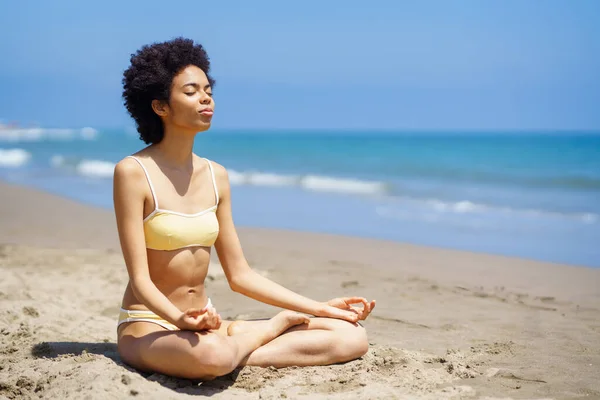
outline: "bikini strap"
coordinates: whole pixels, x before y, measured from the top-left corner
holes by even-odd
[[[157,199],[152,182],[149,175],[147,170],[143,164],[137,157],[133,156],[128,156],[126,157],[131,158],[138,162],[138,164],[142,167],[151,191],[155,207],[154,207],[156,211],[158,208],[158,203]]]
[[[216,205],[218,205],[219,201],[218,189],[217,186],[214,171],[211,161],[206,158],[204,158],[207,162],[208,163],[212,178],[213,185],[215,193],[216,201]]]

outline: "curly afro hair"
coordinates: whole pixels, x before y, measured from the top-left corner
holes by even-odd
[[[153,100],[169,101],[173,77],[190,65],[195,65],[204,71],[208,78],[210,85],[214,86],[214,79],[209,75],[210,65],[209,57],[201,44],[194,44],[193,40],[182,38],[176,38],[169,41],[146,45],[131,56],[130,65],[123,75],[123,97],[125,107],[136,123],[140,138],[147,144],[159,143],[164,135],[164,127],[161,119],[153,110],[151,104]]]

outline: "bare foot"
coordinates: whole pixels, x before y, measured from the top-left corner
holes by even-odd
[[[310,319],[306,316],[295,312],[286,310],[281,312],[269,320],[263,321],[246,321],[240,320],[232,322],[228,327],[227,332],[229,336],[237,335],[259,329],[263,330],[267,329],[274,337],[278,336],[293,326],[308,323]]]
[[[294,326],[310,322],[310,318],[302,314],[295,312],[286,310],[279,313],[276,316],[269,320],[274,337],[277,337],[288,329]]]
[[[253,329],[252,325],[268,323],[268,321],[251,322],[242,320],[238,320],[233,322],[228,326],[227,331],[228,336],[231,336],[250,331]]]

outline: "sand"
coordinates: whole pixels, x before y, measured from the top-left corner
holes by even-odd
[[[116,351],[116,318],[127,276],[120,252],[113,213],[30,189],[0,182],[0,399],[27,398],[77,399],[182,399],[191,396],[210,396],[215,399],[270,399],[293,398],[320,399],[553,399],[600,398],[600,269],[544,263],[500,256],[432,248],[392,242],[309,233],[239,227],[239,231],[245,253],[252,267],[287,287],[318,300],[344,295],[359,295],[379,301],[375,311],[364,324],[369,334],[370,350],[363,358],[338,366],[280,369],[247,367],[208,383],[137,372],[121,362]],[[216,257],[212,259],[207,287],[214,304],[225,318],[262,318],[274,315],[278,310],[230,291]]]

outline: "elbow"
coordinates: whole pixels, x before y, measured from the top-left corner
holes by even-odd
[[[230,289],[235,292],[240,293],[244,290],[243,289],[238,279],[231,278],[228,282],[229,282]]]
[[[229,285],[232,291],[242,294],[246,294],[247,291],[246,286],[247,281],[248,283],[248,278],[247,274],[237,274],[232,276],[228,279]]]
[[[134,295],[139,300],[143,299],[143,293],[145,292],[145,288],[147,283],[147,279],[144,277],[134,277],[134,278],[130,280],[130,285]]]

